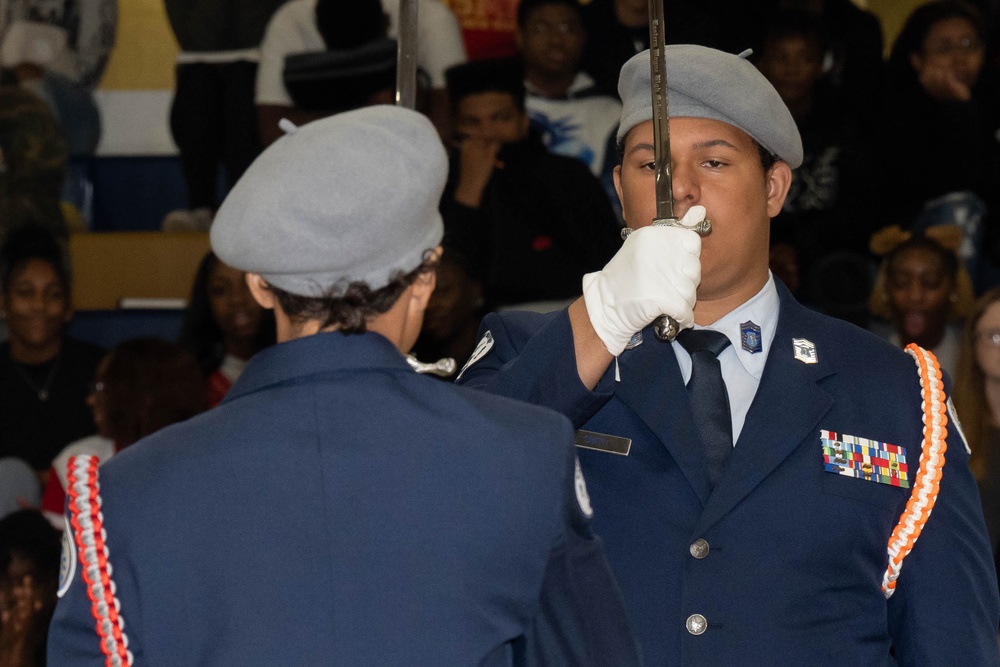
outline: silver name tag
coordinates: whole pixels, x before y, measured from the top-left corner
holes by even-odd
[[[618,455],[627,456],[630,450],[632,442],[630,438],[600,433],[581,429],[576,432],[575,439],[575,444],[577,447],[610,453]]]

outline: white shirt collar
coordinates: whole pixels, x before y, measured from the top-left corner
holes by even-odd
[[[695,326],[696,329],[707,328],[724,333],[730,340],[740,362],[748,374],[758,380],[761,378],[770,347],[775,336],[779,309],[779,298],[773,277],[769,270],[767,282],[756,295],[715,322],[705,327]],[[741,330],[744,323],[759,325],[761,334],[761,351],[754,354],[743,347]]]

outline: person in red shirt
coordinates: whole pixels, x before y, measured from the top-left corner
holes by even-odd
[[[221,261],[210,251],[202,261],[196,274],[178,342],[180,346],[194,356],[206,377],[209,408],[219,403],[242,372],[247,362],[256,352],[275,343],[275,328],[273,314],[263,309],[253,300],[245,281],[245,272],[232,268]]]

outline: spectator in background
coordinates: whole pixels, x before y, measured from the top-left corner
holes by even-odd
[[[293,99],[283,80],[287,55],[354,48],[381,36],[381,24],[376,35],[369,5],[360,1],[347,3],[340,0],[291,0],[279,9],[268,24],[261,48],[261,59],[257,77],[255,95],[262,139],[267,146],[281,135],[277,122],[284,116],[296,121]],[[419,6],[417,62],[431,83],[423,109],[442,133],[447,137],[448,105],[445,89],[444,69],[466,60],[459,27],[454,15],[438,0],[424,0]],[[397,0],[385,0],[380,3],[388,19],[388,36],[395,38],[399,30],[399,4]],[[313,120],[326,114],[298,116],[299,121]]]
[[[822,271],[830,256],[841,253],[866,254],[866,245],[873,231],[869,217],[857,215],[864,166],[859,158],[854,118],[849,115],[839,94],[823,71],[823,59],[827,49],[821,26],[812,13],[787,11],[775,14],[755,56],[755,64],[775,88],[792,114],[802,138],[804,153],[802,165],[793,170],[793,180],[781,211],[771,222],[772,267],[801,301],[815,306],[822,298],[812,293],[817,270]],[[868,273],[862,262],[837,262],[842,271],[848,266],[858,266]],[[825,293],[821,300],[828,301],[832,295]]]
[[[30,91],[13,86],[0,86],[0,243],[7,232],[24,225],[31,225],[43,228],[55,236],[64,237],[67,232],[67,222],[61,202],[61,193],[67,169],[67,153],[66,144],[55,118],[42,99]]]
[[[1000,548],[1000,288],[992,288],[982,295],[975,305],[964,327],[958,369],[954,381],[953,399],[968,445],[972,452],[969,465],[978,482],[985,517],[995,558]]]
[[[767,0],[757,4],[756,11],[750,10],[743,23],[735,29],[737,49],[758,45],[777,15],[787,11],[804,12],[813,16],[821,28],[825,46],[823,57],[823,70],[829,84],[852,113],[870,114],[872,106],[880,99],[883,43],[881,27],[875,14],[858,7],[852,0]]]
[[[203,376],[191,355],[172,343],[156,338],[149,337],[129,340],[115,347],[98,366],[87,402],[97,428],[97,434],[79,440],[66,447],[54,458],[42,500],[42,509],[59,518],[64,509],[69,459],[74,456],[97,456],[102,463],[118,452],[144,437],[172,424],[192,417],[206,409],[206,395]]]
[[[35,42],[39,55],[48,55],[48,63],[43,63],[45,72],[58,74],[89,90],[93,90],[100,80],[114,44],[118,9],[118,0],[61,0],[57,2],[50,0],[5,0],[0,6],[0,34],[8,36],[11,29],[23,30],[18,24],[33,29],[45,26],[54,29],[33,34],[50,38],[43,42]],[[29,35],[15,32],[19,39]],[[48,50],[47,46],[59,46]]]
[[[58,241],[36,227],[25,227],[9,234],[0,252],[0,304],[9,332],[9,340],[0,347],[0,457],[13,456],[26,460],[39,474],[43,482],[54,457],[68,444],[95,431],[95,426],[86,402],[88,388],[104,352],[101,348],[70,338],[64,331],[72,316],[70,273],[65,251]]]
[[[299,124],[344,111],[377,104],[390,104],[394,103],[397,60],[397,42],[387,37],[387,19],[378,0],[362,0],[353,3],[321,2],[316,5],[317,26],[327,46],[327,50],[286,55],[282,77],[284,85],[295,106],[289,118]],[[423,107],[426,96],[426,81],[418,81],[416,106]]]
[[[483,60],[451,68],[447,73],[449,93],[452,99],[456,134],[448,181],[440,206],[445,225],[445,247],[462,254],[482,287],[487,309],[536,302],[560,301],[578,295],[583,274],[601,268],[620,246],[619,231],[610,204],[598,181],[579,160],[549,153],[531,128],[526,111],[523,71],[512,61]],[[537,306],[547,310],[554,304]]]
[[[613,182],[613,170],[617,162],[615,135],[621,111],[621,104],[616,97],[598,93],[592,78],[579,68],[587,36],[583,25],[582,12],[577,0],[522,0],[518,8],[517,44],[525,70],[526,108],[532,123],[551,152],[581,159],[602,182],[613,208],[619,205]]]
[[[884,258],[869,301],[870,312],[892,324],[893,330],[886,338],[898,347],[904,347],[911,342],[931,351],[937,356],[943,370],[954,376],[958,361],[961,324],[972,308],[974,297],[971,280],[958,258],[957,252],[961,239],[960,230],[953,226],[932,227],[919,234],[912,234],[894,226],[882,230],[871,239],[871,251]]]
[[[48,626],[57,600],[57,586],[60,569],[60,535],[38,511],[25,509],[0,519],[0,667],[44,667],[46,663],[46,643]]]
[[[36,93],[48,104],[65,134],[70,163],[63,189],[63,198],[78,209],[86,211],[89,197],[88,158],[93,155],[101,135],[100,117],[93,95],[115,42],[118,6],[117,0],[7,0],[0,3],[0,64],[4,69],[4,78]]]
[[[617,98],[619,74],[624,63],[634,55],[649,48],[649,10],[647,0],[593,0],[584,6],[584,22],[588,38],[583,58],[583,68],[594,80],[599,91]],[[703,5],[684,0],[664,0],[667,27],[663,34],[667,44],[697,44],[715,47],[720,46],[721,34],[719,25]]]
[[[976,275],[976,263],[987,212],[999,186],[996,131],[1000,125],[1000,110],[992,103],[994,81],[981,79],[985,45],[984,25],[978,11],[960,0],[938,0],[919,6],[910,15],[894,45],[888,64],[888,84],[885,103],[877,124],[879,139],[875,146],[879,162],[890,159],[893,168],[879,170],[879,209],[871,211],[882,220],[912,230],[939,224],[961,225],[964,238],[960,254],[971,274]]]
[[[188,193],[188,211],[174,215],[185,219],[172,222],[170,226],[206,229],[217,206],[217,190],[219,166],[224,166],[226,190],[236,182],[261,149],[254,99],[254,92],[260,43],[268,20],[285,0],[254,0],[235,3],[224,0],[165,0],[167,16],[181,50],[177,57],[175,93],[170,115],[171,132],[179,151]]]
[[[209,252],[199,265],[181,328],[179,345],[194,356],[206,378],[209,408],[219,403],[242,372],[248,360],[259,351],[275,342],[275,325],[272,311],[266,311],[253,299],[245,280],[246,274],[221,262],[214,253]]]
[[[432,363],[442,358],[453,358],[457,368],[461,368],[476,348],[478,326],[484,314],[482,288],[480,284],[470,276],[470,270],[465,264],[462,257],[454,252],[443,252],[436,269],[436,284],[425,311],[423,327],[412,352],[421,361]],[[455,379],[453,374],[449,379]]]

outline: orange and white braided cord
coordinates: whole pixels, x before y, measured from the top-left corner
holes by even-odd
[[[915,361],[919,369],[923,415],[923,436],[921,457],[910,498],[888,542],[888,566],[883,578],[882,590],[887,600],[893,594],[903,561],[910,552],[920,535],[936,503],[945,460],[947,428],[948,423],[945,392],[940,367],[934,354],[912,343],[904,349]]]
[[[106,658],[105,667],[120,667],[133,664],[133,655],[128,649],[128,639],[124,632],[124,623],[109,560],[109,550],[106,544],[107,534],[103,526],[98,479],[98,466],[100,462],[97,456],[74,456],[69,460],[67,481],[71,521],[83,576],[102,651]]]

